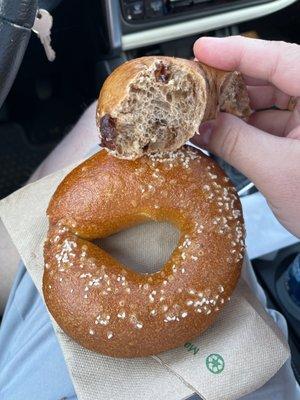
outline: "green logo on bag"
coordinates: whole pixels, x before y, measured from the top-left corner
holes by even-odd
[[[225,364],[224,360],[222,356],[218,354],[210,354],[206,359],[206,366],[208,370],[214,374],[218,374],[222,372],[224,370]]]

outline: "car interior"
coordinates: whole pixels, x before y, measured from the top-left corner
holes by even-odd
[[[118,66],[127,60],[146,55],[163,55],[192,58],[193,42],[201,36],[215,36],[244,35],[249,37],[292,42],[300,44],[300,2],[296,0],[89,0],[41,0],[37,3],[28,1],[28,6],[36,13],[35,7],[48,10],[54,19],[51,34],[51,44],[56,53],[56,59],[49,63],[39,37],[32,32],[24,49],[24,54],[11,54],[15,61],[0,67],[0,71],[11,66],[10,77],[0,103],[0,200],[22,187],[39,164],[70,130],[84,111],[96,98],[106,77]],[[286,318],[289,329],[289,342],[292,354],[292,365],[296,378],[300,384],[300,305],[291,298],[291,288],[294,281],[292,272],[286,270],[296,254],[300,252],[300,241],[287,246],[279,243],[276,249],[252,259],[255,273],[267,296],[269,306],[281,312]],[[222,160],[216,159],[234,182],[241,197],[250,195],[258,191],[248,179]],[[3,17],[0,6],[0,25]]]

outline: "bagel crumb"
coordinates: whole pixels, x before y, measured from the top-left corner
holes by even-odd
[[[90,329],[89,332],[90,335],[94,335],[95,331],[94,333],[94,330]]]

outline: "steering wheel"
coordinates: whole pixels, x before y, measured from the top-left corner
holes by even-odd
[[[24,55],[31,33],[31,29],[33,25],[37,10],[37,0],[0,0],[0,83],[0,107],[1,107],[13,83]]]
[[[13,83],[18,71],[30,38],[32,25],[33,26],[38,7],[38,0],[0,0],[0,109]],[[62,0],[39,0],[39,6],[48,10],[50,10]]]

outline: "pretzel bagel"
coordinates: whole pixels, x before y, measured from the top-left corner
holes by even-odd
[[[184,147],[174,152],[145,156],[135,160],[120,160],[102,150],[73,170],[59,185],[48,207],[49,230],[44,249],[45,267],[43,279],[43,292],[48,309],[61,328],[78,343],[91,350],[115,357],[138,357],[156,354],[181,345],[207,329],[213,322],[233,292],[240,274],[244,251],[244,230],[240,203],[234,188],[217,164],[202,153],[188,147]],[[168,221],[175,225],[181,233],[178,245],[161,271],[151,274],[140,274],[123,265],[95,244],[93,240],[107,236],[147,220]]]

